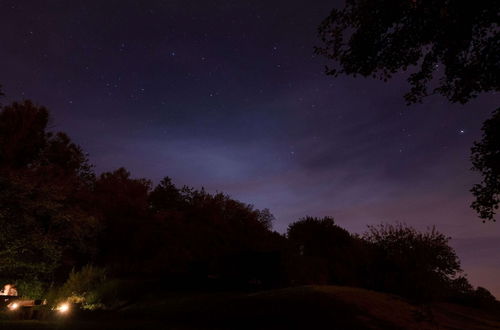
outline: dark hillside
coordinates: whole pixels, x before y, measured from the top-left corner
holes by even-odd
[[[397,296],[357,288],[334,286],[305,286],[253,293],[195,294],[171,294],[159,299],[145,299],[135,304],[114,312],[87,313],[76,315],[65,321],[5,321],[0,324],[2,329],[188,329],[319,329],[323,328],[336,329],[500,329],[500,313],[488,312],[453,304],[438,303],[416,306]]]

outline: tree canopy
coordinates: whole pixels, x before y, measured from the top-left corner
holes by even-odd
[[[355,285],[366,285],[365,270],[369,263],[366,257],[367,248],[360,239],[351,234],[346,230],[337,225],[332,217],[317,218],[313,217],[305,217],[289,225],[287,232],[287,236],[291,249],[296,257],[294,263],[301,266],[292,268],[296,272],[291,274],[295,282],[302,283],[313,283],[317,281],[328,283]]]
[[[334,9],[318,28],[322,43],[315,51],[336,63],[327,67],[327,74],[336,76],[340,74],[370,76],[385,80],[389,79],[396,73],[416,69],[408,78],[412,89],[404,96],[409,103],[417,102],[429,94],[438,93],[443,95],[453,102],[465,103],[483,92],[500,90],[500,41],[498,11],[498,2],[494,0],[484,0],[471,3],[458,0],[446,1],[420,0],[394,1],[390,0],[347,0],[344,9]]]
[[[0,113],[0,229],[0,261],[2,273],[6,276],[20,276],[30,278],[48,279],[53,277],[58,269],[70,269],[82,258],[86,259],[94,252],[92,240],[95,236],[97,223],[86,200],[90,192],[93,175],[92,168],[81,148],[71,142],[68,136],[60,131],[56,133],[47,131],[49,116],[48,110],[29,101],[25,101],[4,107]]]
[[[401,223],[394,224],[382,224],[378,226],[369,226],[368,232],[364,234],[364,239],[373,244],[379,255],[376,266],[383,269],[384,276],[376,280],[377,285],[381,285],[380,289],[394,292],[417,299],[428,299],[436,295],[442,294],[442,289],[450,284],[461,271],[459,259],[452,247],[448,243],[450,238],[438,232],[435,228],[431,228],[424,232],[420,232],[413,228]],[[374,273],[382,273],[378,271]]]

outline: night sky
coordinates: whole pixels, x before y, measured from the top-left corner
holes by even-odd
[[[54,116],[50,129],[66,131],[87,152],[98,173],[124,166],[136,177],[146,177],[156,182],[169,175],[177,185],[203,186],[210,192],[221,191],[259,208],[269,208],[276,217],[275,230],[285,232],[288,224],[305,215],[335,217],[337,224],[353,232],[361,233],[372,223],[402,221],[423,230],[432,225],[453,238],[452,242],[472,283],[484,286],[500,298],[500,223],[483,224],[469,207],[472,198],[469,189],[479,178],[470,168],[469,153],[473,141],[479,138],[481,124],[498,105],[499,95],[484,95],[465,106],[449,104],[442,96],[426,98],[422,105],[406,106],[402,96],[409,88],[402,72],[388,83],[362,78],[335,78],[324,75],[325,59],[313,55],[313,47],[318,44],[315,28],[339,1],[0,1],[0,81],[7,96],[2,103],[28,98],[48,107]]]

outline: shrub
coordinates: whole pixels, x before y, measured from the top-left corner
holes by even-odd
[[[76,304],[80,304],[84,309],[96,309],[104,307],[97,291],[100,286],[106,281],[106,273],[105,269],[92,266],[92,265],[85,266],[79,271],[72,270],[67,280],[58,292],[58,301],[65,300]]]
[[[46,292],[47,287],[46,283],[44,283],[35,279],[36,280],[20,280],[16,282],[17,286],[18,294],[24,298],[35,299],[43,299]]]

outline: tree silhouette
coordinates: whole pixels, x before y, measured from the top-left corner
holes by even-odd
[[[353,236],[346,230],[336,225],[333,218],[329,217],[318,218],[312,217],[305,217],[289,225],[287,232],[287,237],[292,250],[292,256],[296,256],[293,263],[292,280],[301,283],[312,283],[317,282],[356,285],[360,285],[362,281],[362,269],[366,264],[361,252],[364,247],[361,240]]]
[[[314,51],[334,62],[326,67],[326,74],[336,76],[342,74],[378,78],[387,82],[395,73],[413,71],[407,78],[411,88],[404,96],[408,104],[419,102],[426,96],[433,94],[441,94],[453,103],[465,103],[484,92],[500,91],[500,36],[498,24],[498,2],[494,0],[483,0],[472,3],[459,0],[443,1],[421,0],[394,1],[390,0],[347,0],[344,8],[332,10],[331,14],[319,25],[319,35],[323,44]],[[498,204],[498,181],[485,170],[491,165],[480,163],[485,159],[491,158],[488,154],[488,150],[499,150],[498,140],[490,139],[487,146],[482,142],[474,145],[472,158],[476,169],[483,174],[483,183],[473,186],[472,191],[476,198],[472,206],[479,214],[480,218],[492,220],[492,211]],[[499,121],[492,119],[487,124],[490,131],[495,130],[500,131]]]
[[[476,199],[471,205],[479,214],[482,219],[495,221],[494,217],[495,211],[498,207],[500,200],[500,108],[494,112],[493,117],[485,122],[482,127],[483,135],[481,142],[476,142],[472,148],[472,154],[471,158],[473,165],[473,170],[480,172],[483,178],[482,182],[473,186],[472,191]]]
[[[93,172],[83,151],[63,133],[55,133],[47,131],[49,116],[47,108],[36,106],[29,100],[4,107],[0,113],[0,271],[6,276],[25,278],[52,279],[57,269],[69,270],[83,259],[87,260],[95,251],[93,242],[97,228],[97,222],[87,202],[93,179]]]
[[[347,246],[352,238],[348,231],[336,225],[333,218],[329,217],[319,218],[309,217],[305,217],[296,222],[290,224],[287,230],[287,236],[291,243],[301,255],[328,256],[333,253],[339,247]]]
[[[99,262],[120,270],[135,269],[143,262],[148,241],[144,233],[149,231],[154,232],[150,225],[149,218],[149,208],[148,195],[151,188],[151,182],[145,179],[138,179],[132,178],[130,173],[124,168],[120,168],[114,171],[102,173],[96,180],[93,195],[94,205],[98,212],[103,229],[99,239]]]
[[[426,300],[444,294],[443,290],[446,285],[461,272],[460,262],[454,250],[448,244],[449,238],[437,231],[434,227],[424,232],[420,232],[402,223],[393,224],[382,224],[378,226],[369,226],[368,232],[364,235],[364,239],[371,243],[379,252],[379,265],[376,276],[380,276],[378,289],[384,290],[412,298]]]
[[[450,1],[414,0],[402,1],[380,0],[347,0],[344,9],[334,9],[318,28],[323,45],[316,48],[316,52],[336,62],[337,66],[327,66],[327,74],[336,76],[340,74],[370,76],[376,77],[386,81],[395,73],[407,70],[412,67],[418,67],[418,71],[410,75],[408,80],[411,85],[411,91],[404,96],[409,103],[417,102],[430,93],[438,93],[444,95],[452,102],[465,103],[482,92],[495,91],[500,90],[500,36],[498,32],[498,2],[494,0],[486,0],[470,3],[457,0]],[[429,87],[436,77],[438,84],[429,91]]]

